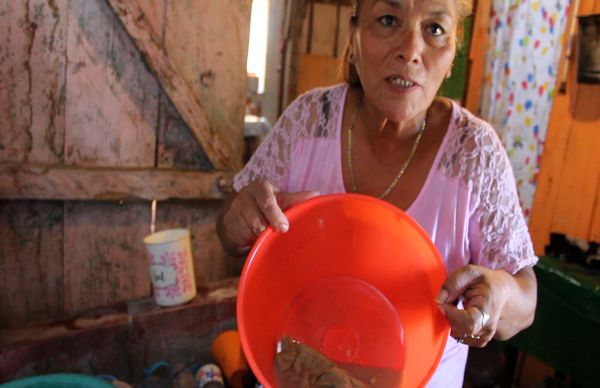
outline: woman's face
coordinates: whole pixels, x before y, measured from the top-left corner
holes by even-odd
[[[394,123],[418,119],[426,110],[433,101],[442,82],[449,73],[456,51],[456,35],[458,19],[455,0],[361,0],[357,23],[352,29],[350,53],[354,56],[353,61],[360,79],[367,101]]]

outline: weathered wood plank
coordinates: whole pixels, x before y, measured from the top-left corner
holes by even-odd
[[[588,240],[593,241],[600,242],[600,185],[599,183],[597,188],[595,205],[591,216],[592,222],[590,228]],[[600,182],[600,171],[598,171],[599,176],[597,181]]]
[[[154,166],[158,100],[160,89],[158,83],[146,67],[139,52],[121,24],[104,1],[80,1],[74,0],[70,2],[68,29],[67,103],[66,116],[65,163],[71,165],[145,167]]]
[[[566,87],[566,94],[556,93],[544,147],[536,192],[529,225],[536,253],[543,254],[544,248],[548,243],[550,232],[560,232],[584,239],[592,239],[598,224],[594,224],[594,205],[600,201],[599,193],[600,177],[598,154],[594,147],[599,142],[597,129],[600,124],[597,88],[589,85],[579,85],[576,80],[577,60],[574,47],[568,62],[568,73]],[[593,12],[593,0],[584,0],[579,2],[579,7],[570,18],[569,23],[576,22],[575,15],[589,14]],[[566,62],[563,57],[559,74],[562,74]]]
[[[212,165],[206,156],[201,146],[194,138],[188,127],[179,114],[167,96],[163,95],[160,100],[159,115],[160,118],[158,134],[157,165],[161,168],[178,168],[208,170],[212,170]]]
[[[333,56],[334,47],[336,43],[336,22],[337,6],[332,4],[318,4],[314,4],[314,13],[311,48],[310,54],[326,56]]]
[[[151,214],[150,203],[144,202],[122,204],[106,202],[85,202],[71,201],[65,203],[64,230],[64,273],[65,313],[70,314],[80,312],[87,309],[149,295],[150,291],[149,271],[143,238],[150,233]]]
[[[556,94],[545,141],[543,154],[537,179],[537,185],[529,223],[529,228],[536,254],[540,255],[544,254],[544,247],[548,244],[556,207],[559,200],[558,192],[561,185],[560,177],[562,173],[566,147],[571,130],[572,120],[569,110],[571,95]],[[575,74],[570,69],[571,80]]]
[[[312,42],[309,42],[309,37],[312,38],[312,34],[311,29],[312,28],[311,21],[311,12],[312,4],[308,4],[306,14],[303,20],[302,25],[301,34],[299,40],[300,50],[301,54],[310,54],[312,47]],[[313,14],[314,17],[314,11]]]
[[[235,314],[237,289],[236,279],[230,279],[223,282],[221,287],[199,290],[199,295],[188,304],[167,309],[158,309],[153,302],[146,299],[140,302],[153,307],[151,311],[144,314],[134,314],[132,321],[132,329],[130,333],[129,349],[132,354],[131,361],[134,382],[143,378],[142,372],[144,368],[161,359],[168,359],[171,364],[186,364],[192,360],[202,364],[215,361],[210,352],[211,344],[220,332],[236,328]]]
[[[223,330],[235,328],[235,305],[238,283],[238,279],[229,279],[223,282],[212,284],[206,289],[199,290],[198,296],[185,305],[168,308],[160,308],[148,297],[91,310],[83,314],[69,317],[64,321],[0,331],[0,384],[14,379],[59,372],[68,372],[92,374],[110,374],[133,385],[143,379],[143,370],[158,360],[166,360],[173,365],[177,362],[194,360],[202,364],[211,361],[210,345],[216,336]]]
[[[32,0],[28,1],[0,1],[0,84],[0,160],[19,161],[28,161],[44,163],[59,163],[63,160],[64,131],[66,44],[66,36],[67,6],[65,1]]]
[[[340,10],[340,20],[338,36],[337,50],[336,57],[341,58],[344,53],[344,49],[349,36],[350,24],[350,18],[353,12],[353,8],[349,6],[343,6]]]
[[[240,275],[243,260],[230,257],[226,254],[221,246],[216,233],[215,226],[220,204],[216,202],[195,202],[170,201],[157,203],[156,230],[180,227],[189,228],[192,238],[192,251],[194,259],[194,270],[198,286],[204,286],[209,283]]]
[[[331,85],[342,82],[341,75],[339,71],[341,59],[330,56],[303,54],[300,58],[300,62],[298,70],[297,95],[299,95],[313,88]]]
[[[600,92],[599,86],[581,84],[578,88],[576,109],[573,115],[573,121],[563,163],[562,173],[559,178],[560,186],[556,208],[551,230],[565,233],[581,239],[587,240],[589,237],[594,205],[598,201],[597,194],[600,183],[600,153],[597,148],[600,143],[600,99],[598,99]]]
[[[550,231],[565,233],[571,236],[586,240],[588,239],[592,222],[593,212],[597,197],[599,181],[598,166],[600,166],[600,155],[597,151],[597,144],[600,144],[600,137],[594,136],[598,131],[598,123],[573,123],[563,163],[562,174],[557,177],[560,183],[558,190],[554,214],[550,227]]]
[[[164,44],[164,37],[166,30],[166,10],[167,4],[170,0],[145,0],[138,3],[143,13],[154,33],[159,39],[158,41],[161,45]]]
[[[221,172],[209,172],[189,170],[155,169],[82,168],[63,166],[49,166],[0,163],[0,198],[60,199],[65,200],[118,200],[135,198],[150,200],[155,199],[162,200],[171,198],[188,199],[219,199],[223,197],[221,190],[222,182],[230,180],[233,173]]]
[[[484,83],[484,79],[486,60],[486,53],[490,45],[489,41],[488,32],[492,4],[492,0],[478,0],[475,11],[472,40],[471,41],[469,55],[468,82],[465,103],[466,108],[475,114],[479,114],[481,99],[482,87]]]
[[[199,143],[195,138],[187,125],[169,98],[165,93],[161,93],[159,98],[158,119],[159,117],[157,138],[156,163],[158,167],[177,168],[188,168],[204,170],[212,170],[212,164]],[[147,0],[139,3],[140,7],[157,37],[160,45],[164,46],[167,22],[167,0]],[[188,18],[184,19],[189,22]]]
[[[211,128],[230,148],[230,158],[239,164],[243,151],[243,132],[247,79],[246,71],[252,0],[205,0],[203,1],[170,1],[166,10],[166,23],[168,27],[165,34],[165,50],[180,74],[190,87],[197,101],[201,103]],[[203,150],[207,151],[207,146],[201,142]],[[181,111],[181,107],[175,102],[177,109]]]
[[[234,133],[235,129],[230,130],[223,133],[218,126],[211,122],[208,113],[210,109],[203,106],[204,101],[198,100],[190,84],[180,73],[180,69],[175,65],[162,46],[158,44],[159,40],[149,23],[139,5],[137,0],[108,0],[113,9],[135,42],[158,77],[163,87],[203,148],[216,169],[239,169],[241,162],[241,153],[236,155],[234,146],[236,139],[227,138],[225,133]],[[207,67],[204,72],[200,74],[200,82],[209,83],[213,82],[214,71]],[[191,46],[183,46],[182,50],[190,50]],[[222,19],[219,17],[219,21],[222,29]],[[194,16],[188,13],[185,18]],[[208,36],[202,39],[210,39]]]
[[[36,321],[59,318],[63,311],[64,292],[62,287],[63,271],[62,253],[63,245],[62,231],[63,225],[63,206],[62,202],[9,201],[1,200],[0,205],[0,264],[0,329],[12,328]]]
[[[283,78],[283,83],[281,101],[282,105],[280,111],[283,111],[296,97],[297,88],[298,70],[301,54],[305,48],[301,47],[302,29],[308,6],[308,0],[291,0],[287,6],[286,9],[284,33],[285,45],[283,64],[285,71]]]

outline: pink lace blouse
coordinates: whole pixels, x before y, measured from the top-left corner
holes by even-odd
[[[451,121],[435,160],[421,191],[406,212],[423,227],[437,247],[449,273],[470,263],[515,273],[525,266],[532,266],[537,262],[526,223],[519,204],[512,168],[500,141],[492,127],[454,103]],[[343,84],[332,87],[316,89],[299,97],[289,106],[246,166],[234,179],[234,187],[237,192],[255,179],[265,178],[281,191],[290,192],[316,190],[322,194],[345,193],[342,175],[341,124],[348,86]],[[449,337],[443,357],[428,387],[462,387],[468,347]]]

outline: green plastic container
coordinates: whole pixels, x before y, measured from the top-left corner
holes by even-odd
[[[79,374],[60,373],[58,374],[53,374],[30,377],[12,381],[4,384],[0,384],[0,387],[5,388],[87,388],[114,388],[113,385],[103,380],[91,376]]]

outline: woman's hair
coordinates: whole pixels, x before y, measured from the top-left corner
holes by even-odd
[[[353,86],[361,86],[358,74],[354,65],[350,62],[348,58],[351,46],[350,41],[350,37],[349,35],[343,52],[341,67],[341,72],[344,80],[349,84]],[[463,21],[472,13],[473,7],[473,0],[456,0],[458,19],[458,28],[457,32],[458,36],[458,44],[461,45],[464,34]],[[355,26],[358,21],[358,17],[360,10],[360,4],[362,0],[353,0],[353,12],[350,19],[351,25]]]

